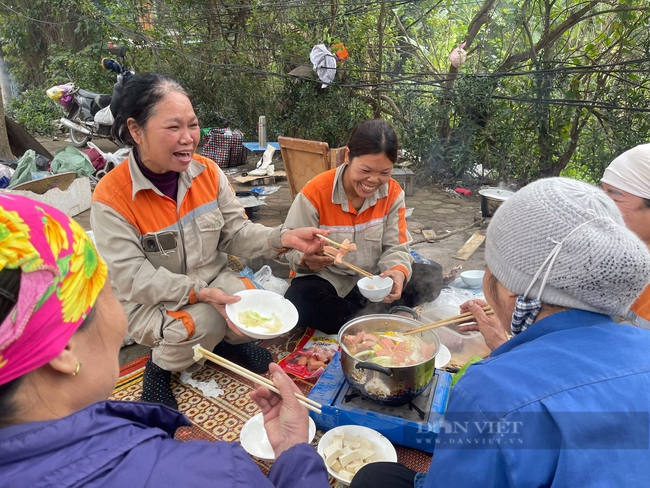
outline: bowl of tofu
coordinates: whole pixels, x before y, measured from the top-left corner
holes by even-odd
[[[375,430],[366,427],[354,425],[345,425],[331,429],[323,435],[319,442],[317,450],[325,462],[329,474],[342,484],[348,486],[357,472],[364,466],[373,462],[397,462],[397,454],[395,448],[387,438]]]

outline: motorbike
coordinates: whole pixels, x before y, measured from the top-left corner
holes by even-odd
[[[55,86],[46,91],[47,95],[59,105],[67,116],[60,118],[60,124],[69,130],[70,139],[75,147],[82,148],[93,138],[102,138],[111,140],[115,142],[111,132],[117,100],[121,93],[124,82],[135,73],[126,67],[126,47],[109,45],[109,52],[119,58],[121,62],[108,58],[102,59],[101,64],[103,68],[116,73],[117,81],[114,85],[112,94],[100,94],[80,88],[71,82]]]

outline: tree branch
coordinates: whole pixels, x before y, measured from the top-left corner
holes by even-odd
[[[408,123],[395,103],[391,98],[385,95],[380,95],[381,100],[385,101],[391,106],[392,110],[386,108],[378,105],[377,99],[370,96],[354,92],[350,92],[352,96],[371,105],[376,111],[379,107],[379,111],[388,115],[392,116],[394,119],[399,121],[403,125],[407,127]]]
[[[490,19],[490,11],[496,0],[485,0],[484,4],[472,19],[468,25],[467,34],[464,40],[465,44],[465,50],[468,50],[474,40],[478,34],[482,26],[486,24]],[[457,68],[450,64],[449,71],[449,78],[443,85],[447,87],[452,87],[458,74],[458,68]]]
[[[540,39],[534,47],[535,53],[555,43],[560,36],[570,28],[582,21],[591,10],[603,0],[591,0],[586,6],[572,14],[563,22],[554,29],[550,31]],[[496,71],[499,72],[507,70],[517,63],[531,59],[531,51],[526,51],[511,56],[507,59],[504,62]]]

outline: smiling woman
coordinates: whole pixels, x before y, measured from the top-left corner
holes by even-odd
[[[356,249],[346,254],[345,261],[366,271],[392,279],[393,287],[382,303],[372,304],[356,288],[357,274],[321,252],[313,253],[289,252],[287,258],[296,275],[285,297],[293,302],[300,314],[298,326],[316,328],[329,334],[335,334],[349,320],[363,313],[382,313],[392,305],[413,306],[436,298],[436,283],[442,284],[441,267],[413,264],[409,249],[410,237],[406,225],[404,191],[391,176],[398,152],[398,138],[393,128],[386,120],[374,119],[360,124],[352,131],[346,149],[346,163],[338,168],[322,173],[310,181],[295,199],[284,224],[291,228],[309,225],[333,232],[330,236],[334,241],[355,243]]]
[[[192,157],[198,145],[200,137],[200,130],[198,121],[189,98],[182,92],[172,91],[160,101],[158,108],[147,122],[147,130],[140,126],[134,118],[128,118],[127,126],[137,147],[141,148],[142,154],[147,156],[140,161],[153,172],[160,174],[170,171],[181,172],[189,167]]]
[[[323,246],[315,234],[328,232],[311,229],[267,228],[249,221],[225,176],[213,161],[195,154],[200,135],[199,123],[186,91],[174,80],[164,75],[148,74],[131,77],[125,86],[113,127],[115,137],[131,149],[128,159],[106,175],[96,187],[91,208],[91,222],[100,253],[106,260],[113,282],[113,288],[127,314],[129,333],[138,343],[152,347],[152,356],[145,369],[142,400],[178,408],[170,387],[171,371],[196,370],[200,365],[194,362],[192,346],[199,343],[206,348],[219,347],[219,353],[257,373],[267,372],[272,354],[252,343],[252,338],[244,335],[229,321],[225,313],[225,306],[240,300],[233,294],[246,288],[246,284],[227,268],[227,255],[275,258],[291,247],[308,252],[319,252]]]

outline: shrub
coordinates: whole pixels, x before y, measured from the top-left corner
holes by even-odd
[[[7,108],[7,115],[9,116],[34,136],[50,136],[56,133],[56,129],[53,122],[63,115],[61,111],[53,101],[49,99],[43,89],[28,89],[12,100],[10,104]]]

